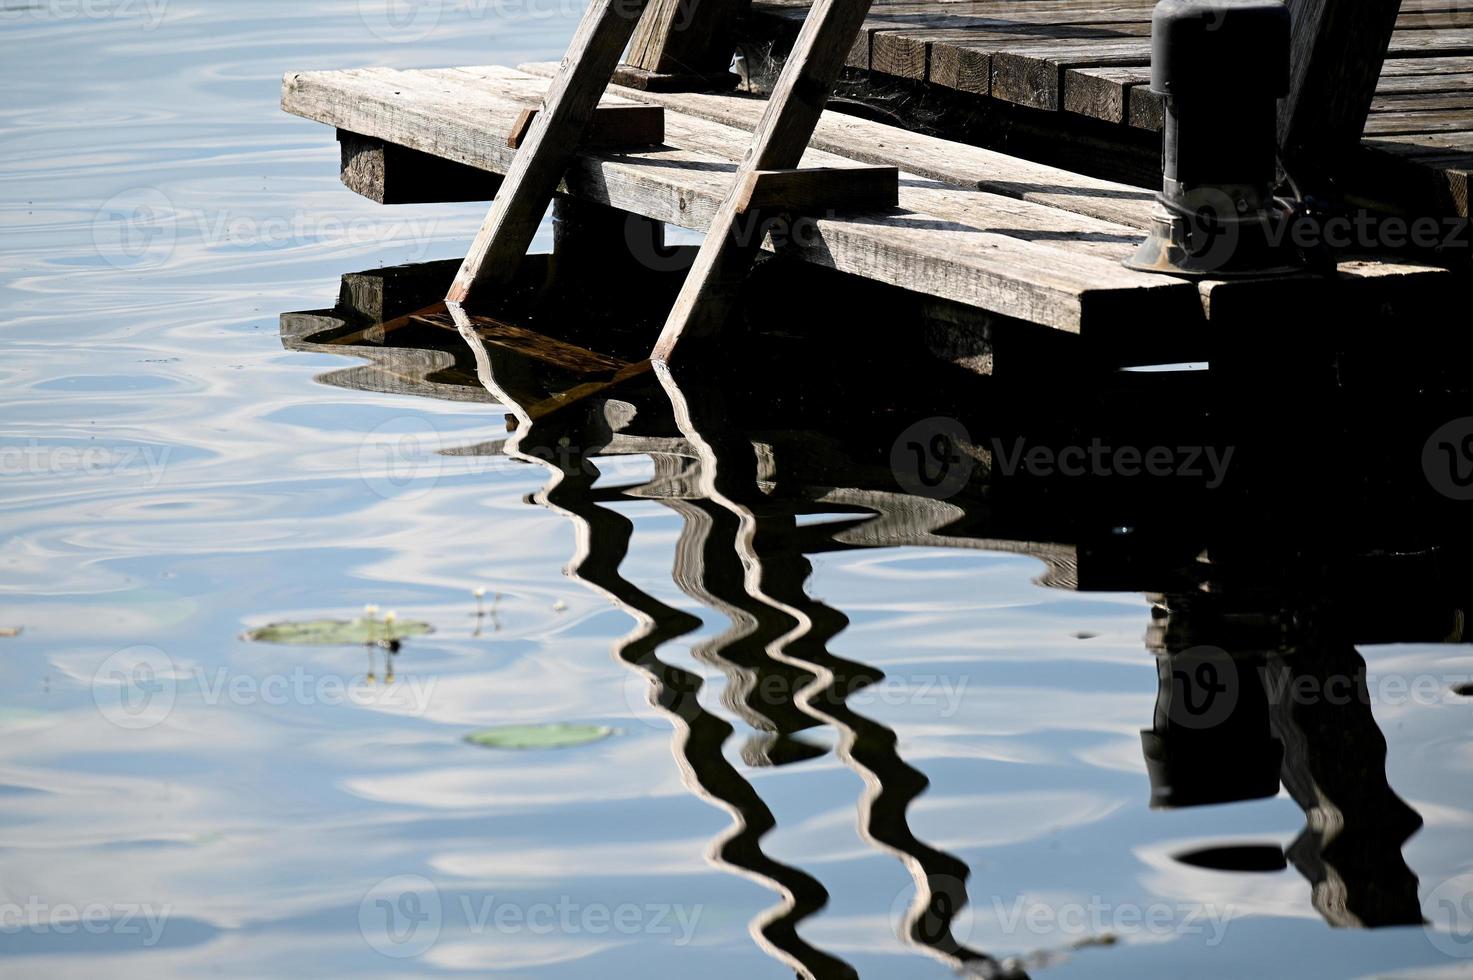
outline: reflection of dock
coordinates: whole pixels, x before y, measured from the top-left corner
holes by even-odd
[[[1314,908],[1335,926],[1368,927],[1417,922],[1416,877],[1400,851],[1421,820],[1388,784],[1384,744],[1365,695],[1359,643],[1462,641],[1468,535],[1420,472],[1420,446],[1443,409],[1407,401],[1320,431],[1321,446],[1305,448],[1295,430],[1338,394],[1310,388],[1296,402],[1274,401],[1270,420],[1251,405],[1213,403],[1209,374],[1081,377],[1030,402],[1017,396],[1033,379],[980,375],[933,360],[928,371],[898,359],[881,368],[778,336],[753,344],[762,384],[740,369],[702,377],[695,365],[663,373],[631,359],[619,335],[593,330],[560,290],[535,288],[558,274],[556,257],[536,261],[504,321],[482,316],[458,328],[439,308],[416,305],[445,286],[446,267],[423,269],[430,286],[412,286],[412,269],[377,273],[390,287],[368,311],[351,307],[365,283],[356,278],[333,313],[283,316],[284,342],[295,349],[330,350],[372,360],[385,391],[403,392],[426,357],[449,366],[421,376],[420,392],[434,397],[440,384],[481,385],[482,397],[509,412],[507,439],[455,451],[498,455],[545,468],[548,480],[534,501],[565,515],[578,531],[570,573],[617,604],[636,622],[613,654],[648,681],[651,701],[672,724],[674,755],[690,791],[732,816],[708,852],[713,862],[766,886],[778,901],[751,924],[756,942],[804,977],[852,976],[849,965],[804,940],[799,929],[828,902],[825,886],[806,870],[768,858],[761,846],[776,817],[723,747],[742,725],[746,766],[803,765],[829,743],[864,785],[855,809],[864,841],[904,865],[916,888],[900,930],[917,951],[979,976],[1000,975],[1004,965],[954,938],[951,922],[967,904],[968,866],[911,832],[906,810],[927,788],[926,776],[900,756],[894,732],[847,705],[847,696],[881,679],[880,671],[829,652],[849,618],[806,593],[813,555],[871,547],[954,547],[1030,554],[1045,564],[1041,583],[1056,588],[1151,593],[1147,647],[1159,657],[1162,696],[1144,744],[1156,804],[1187,808],[1276,795],[1282,785],[1306,814],[1306,828],[1284,856],[1312,885]],[[1237,450],[1225,482],[1211,491],[1198,479],[1075,478],[1005,471],[995,448],[1018,440],[1051,447],[1100,437],[1121,445],[1178,445],[1187,433],[1206,431]],[[693,646],[692,656],[724,673],[726,719],[699,703],[700,677],[659,658],[662,645],[695,632],[700,621],[637,588],[620,573],[635,526],[612,504],[655,500],[681,516],[674,584],[729,625]],[[961,422],[970,473],[945,500],[920,492],[892,455],[898,433],[935,416]],[[600,479],[602,462],[629,454],[649,457],[654,474],[631,484]],[[1305,685],[1321,690],[1344,678],[1360,685],[1346,701],[1298,703],[1284,694]],[[1226,708],[1187,689],[1199,681],[1234,692]],[[521,313],[564,333],[544,337],[520,327]],[[860,293],[840,316],[857,315],[873,298]],[[1183,691],[1211,723],[1176,707]],[[318,336],[301,328],[337,321]]]

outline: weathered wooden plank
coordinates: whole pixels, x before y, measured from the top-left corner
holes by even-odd
[[[1077,67],[1103,67],[1148,64],[1150,59],[1150,42],[1147,38],[1137,41],[1090,42],[1057,42],[1049,46],[1026,49],[1000,49],[991,53],[991,92],[992,97],[1039,109],[1056,110],[1062,107],[1063,74],[1066,69]]]
[[[1420,75],[1382,76],[1376,91],[1377,100],[1392,96],[1422,93],[1460,93],[1473,92],[1473,71]],[[1377,105],[1373,100],[1372,111],[1376,111]]]
[[[657,145],[664,140],[664,123],[663,108],[656,106],[633,104],[597,105],[580,141],[580,145],[618,148]],[[519,114],[507,136],[507,145],[513,149],[519,148],[526,140],[532,124],[540,110],[528,107]]]
[[[965,92],[983,95],[990,95],[991,73],[991,57],[989,52],[965,47],[966,34],[950,35],[938,32],[930,40],[928,55],[928,80],[932,83]]]
[[[446,298],[450,301],[464,304],[480,288],[509,281],[530,245],[563,172],[607,86],[648,0],[591,0],[564,57],[563,68],[546,93],[543,107],[530,129]]]
[[[924,81],[928,75],[930,45],[924,37],[918,37],[910,33],[897,33],[878,31],[870,35],[870,69],[891,76]]]
[[[1131,127],[1156,132],[1163,130],[1165,123],[1165,102],[1164,97],[1150,88],[1149,83],[1143,82],[1130,85],[1127,92],[1127,121]]]
[[[1363,131],[1367,136],[1413,134],[1454,131],[1473,131],[1473,112],[1468,109],[1434,111],[1403,111],[1389,110],[1369,115]]]
[[[1177,280],[1134,274],[1120,268],[1116,259],[1056,247],[1065,234],[1041,230],[1033,241],[906,209],[816,220],[803,242],[788,244],[799,258],[1010,316],[1071,331],[1117,330],[1138,315],[1174,317],[1186,325],[1203,316],[1192,285]],[[485,169],[505,170],[515,155],[495,133],[503,132],[536,91],[505,98],[423,73],[375,69],[332,73],[299,73],[287,77],[282,104],[288,111]],[[667,147],[627,153],[586,149],[576,153],[563,187],[577,196],[697,230],[706,228],[727,194],[736,167],[710,152],[684,150],[683,145],[722,142],[737,156],[749,141],[740,131],[677,113],[667,116]],[[1069,223],[1077,231],[1078,215],[1034,205],[1032,219]],[[1027,209],[1027,204],[973,191],[969,206],[976,208],[991,202]],[[909,139],[911,135],[869,122],[862,131]],[[944,192],[946,188],[902,188],[902,193]],[[988,218],[991,228],[1007,229],[1010,221]],[[1136,236],[1128,228],[1116,236],[1120,244]],[[673,99],[709,99],[713,96],[667,96]],[[483,86],[504,84],[500,79],[486,78]],[[807,162],[824,166],[822,153]],[[546,82],[526,79],[533,88]]]
[[[945,17],[893,29],[873,30],[871,40],[871,69],[908,78],[925,79],[929,53],[939,44],[943,46],[960,44],[975,48],[1004,47],[1015,43],[1045,45],[1056,41],[1116,38],[1138,36],[1149,31],[1148,22],[1073,25],[1054,22],[1031,23],[999,18],[978,19]]]
[[[1138,67],[1085,67],[1066,70],[1062,77],[1062,97],[1064,110],[1110,122],[1123,123],[1127,117],[1127,93],[1130,85],[1149,81],[1149,70]]]
[[[902,171],[959,187],[985,190],[996,194],[1073,211],[1080,214],[1140,229],[1148,228],[1154,192],[1043,165],[982,148],[957,143],[830,111],[824,113],[811,141],[811,147],[836,153],[858,162],[897,166]],[[670,95],[632,92],[615,88],[618,95],[636,95],[656,101],[675,112],[751,131],[764,110],[764,100],[738,94]],[[556,67],[545,62],[521,66],[526,71],[546,78]],[[497,69],[459,69],[468,73],[502,71]]]
[[[1473,85],[1462,91],[1427,90],[1400,92],[1391,95],[1380,88],[1371,108],[1372,114],[1393,112],[1406,113],[1458,110],[1473,110]],[[1427,79],[1412,79],[1412,81],[1422,81]]]
[[[737,183],[718,211],[652,353],[653,360],[668,361],[681,343],[719,333],[729,317],[735,289],[746,275],[759,242],[743,241],[735,235],[742,185],[747,175],[756,171],[790,169],[799,165],[854,39],[868,13],[870,0],[816,0],[792,49],[753,136],[752,145],[737,171]]]
[[[1399,162],[1404,166],[1413,165],[1413,173],[1433,187],[1436,194],[1445,195],[1452,212],[1465,217],[1470,215],[1469,176],[1473,171],[1473,133],[1465,131],[1365,137],[1364,145]]]
[[[869,210],[899,206],[899,170],[894,167],[820,167],[816,168],[749,172],[738,193],[737,214],[766,211],[789,211],[807,214],[843,210]]]
[[[1419,57],[1397,57],[1393,51],[1384,62],[1381,79],[1426,75],[1443,75],[1467,72],[1473,72],[1473,56],[1465,55]]]

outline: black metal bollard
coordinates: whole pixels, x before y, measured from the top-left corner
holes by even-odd
[[[1126,265],[1133,269],[1178,275],[1225,278],[1298,271],[1301,265],[1294,250],[1278,242],[1273,187],[1277,178],[1277,103],[1289,90],[1290,52],[1290,13],[1281,0],[1163,0],[1154,9],[1152,35],[1152,91],[1165,98],[1163,182],[1148,239]]]

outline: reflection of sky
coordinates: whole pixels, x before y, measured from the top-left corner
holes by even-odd
[[[280,75],[289,68],[470,63],[555,57],[569,36],[569,18],[502,18],[492,23],[473,15],[496,6],[446,4],[439,30],[406,46],[375,38],[357,19],[358,3],[170,3],[157,30],[121,18],[6,20],[5,162],[0,164],[0,307],[6,360],[0,365],[0,626],[25,626],[20,638],[0,638],[0,905],[169,910],[163,935],[148,949],[123,930],[72,934],[32,927],[0,938],[6,976],[240,976],[487,972],[546,977],[784,976],[747,938],[747,922],[774,899],[756,884],[718,870],[704,858],[729,818],[682,786],[666,721],[646,703],[647,691],[608,656],[632,623],[562,575],[574,533],[564,520],[521,498],[541,484],[538,469],[474,457],[415,456],[406,479],[370,449],[372,434],[409,420],[449,448],[503,435],[495,406],[349,393],[311,383],[343,362],[281,350],[275,324],[280,311],[329,306],[342,272],[459,252],[481,208],[461,205],[383,210],[341,189],[334,142],[325,128],[287,117],[276,106]],[[1141,642],[1147,608],[1138,596],[1078,596],[1039,589],[1040,563],[1017,556],[897,549],[830,554],[817,561],[812,590],[853,622],[833,651],[887,671],[879,689],[855,697],[854,708],[900,734],[900,752],[933,780],[910,823],[973,866],[972,907],[957,924],[977,946],[1005,952],[1058,948],[1081,937],[1004,926],[1016,900],[1114,905],[1211,901],[1237,910],[1221,948],[1195,935],[1081,952],[1050,971],[1087,976],[1345,975],[1444,962],[1418,931],[1332,934],[1310,910],[1307,885],[1295,873],[1228,875],[1185,867],[1168,855],[1225,839],[1288,842],[1302,816],[1286,799],[1176,813],[1149,813],[1137,730],[1149,723],[1156,675]],[[810,938],[876,976],[947,976],[941,964],[904,952],[894,924],[910,897],[910,876],[855,832],[855,804],[865,790],[834,753],[784,770],[750,770],[737,757],[744,731],[720,704],[724,678],[688,656],[689,646],[726,628],[669,582],[677,520],[655,503],[622,507],[638,524],[625,575],[669,604],[703,615],[702,631],[660,651],[708,680],[702,699],[740,729],[727,754],[771,804],[780,824],[763,843],[773,857],[812,870],[831,890],[830,908],[802,926]],[[1391,784],[1428,819],[1405,850],[1425,892],[1467,866],[1468,769],[1464,705],[1377,706],[1390,745]],[[242,630],[279,618],[353,615],[365,602],[437,623],[437,634],[405,645],[398,687],[411,697],[305,703],[211,696],[216,684],[302,674],[361,684],[367,658],[358,650],[249,646]],[[690,945],[651,928],[551,936],[486,928],[478,917],[488,901],[701,910]],[[370,949],[359,930],[360,902],[377,881],[424,874],[438,887],[444,910],[440,940],[420,960],[387,959]],[[90,683],[101,663],[135,644],[160,649],[173,664],[176,707],[162,724],[139,732],[115,728],[97,711]],[[469,728],[510,722],[593,721],[621,730],[615,739],[555,754],[499,755],[463,745]],[[147,241],[140,262],[119,261],[109,209],[153,200],[168,233],[167,255]],[[1406,647],[1368,652],[1373,671],[1456,673],[1458,650]],[[501,632],[473,637],[469,590],[478,584],[501,592]]]

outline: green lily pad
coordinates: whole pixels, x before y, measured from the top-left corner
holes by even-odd
[[[541,725],[511,725],[482,729],[466,735],[463,739],[468,743],[487,748],[520,750],[568,748],[601,740],[616,733],[615,729],[605,726],[578,724],[556,723]]]
[[[361,645],[385,639],[386,627],[382,620],[374,621],[360,618],[353,620],[316,620],[276,623],[246,632],[244,638],[251,641],[292,645]],[[422,621],[396,620],[388,631],[391,638],[397,639],[431,633],[434,627]]]

